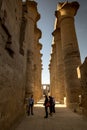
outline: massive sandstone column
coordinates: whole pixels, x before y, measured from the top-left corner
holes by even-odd
[[[38,16],[37,7],[37,3],[33,1],[27,1],[26,4],[26,9],[25,16],[27,20],[26,30],[25,41],[27,44],[26,49],[27,47],[27,55],[26,53],[27,57],[27,64],[26,79],[26,97],[30,97],[28,96],[34,93],[34,47],[35,33],[34,31],[37,20],[39,15]]]
[[[80,91],[80,83],[77,76],[77,68],[81,63],[79,50],[78,45],[75,29],[74,20],[74,16],[75,16],[77,11],[79,7],[79,6],[78,2],[72,2],[70,3],[66,2],[64,3],[60,3],[58,7],[58,11],[56,11],[56,16],[58,20],[59,18],[60,23],[61,33],[61,37],[62,47],[63,55],[65,75],[65,85],[66,89],[67,105],[68,107],[73,108],[76,103],[78,102],[78,98]]]
[[[57,27],[52,34],[54,37],[54,41],[56,45],[56,60],[55,58],[56,62],[56,93],[55,94],[57,95],[55,95],[57,99],[55,100],[57,100],[61,103],[64,103],[65,90],[64,85],[64,67],[62,54],[62,50],[61,37],[60,29],[61,28]]]
[[[50,90],[51,96],[54,96],[56,100],[56,46],[54,42],[52,45],[52,49],[50,63],[49,67],[50,73]]]
[[[42,44],[40,43],[38,43],[37,48],[39,50],[37,54],[38,59],[39,58],[38,62],[39,61],[37,64],[38,68],[37,72],[38,74],[38,81],[37,85],[38,87],[37,98],[38,100],[41,99],[42,95],[42,90],[41,85],[42,81],[41,80],[42,66],[42,58],[41,60],[42,56],[42,53],[40,51],[42,48]]]
[[[54,69],[54,64],[53,66],[54,61],[53,56],[54,58],[53,54],[53,50],[51,49],[50,59],[50,63],[48,67],[49,72],[50,76],[50,95],[55,96],[55,91],[53,81],[54,77],[53,79],[54,75],[53,71]],[[52,43],[55,41],[51,40],[54,41]]]
[[[81,80],[80,78],[81,82],[82,93],[80,102],[83,109],[83,111],[82,111],[85,117],[86,116],[87,118],[87,57],[85,57],[85,59],[83,63],[81,64],[80,69],[80,76]]]
[[[57,68],[56,63],[56,57],[57,59],[56,54],[56,44],[54,42],[52,45],[52,56],[51,54],[52,58],[52,61],[53,59],[52,64],[53,67],[51,77],[52,75],[52,87],[51,85],[52,90],[51,88],[53,95],[52,93],[53,98],[54,96],[57,101],[56,97],[57,99],[56,95],[56,91],[57,93],[56,88],[57,87],[56,80],[57,82],[56,77]]]
[[[42,68],[41,64],[42,60],[41,62],[41,55],[40,51],[42,48],[42,46],[39,42],[40,37],[41,39],[41,32],[39,28],[38,29],[36,25],[35,30],[35,37],[34,50],[34,97],[36,101],[37,102],[41,97],[41,92],[42,94],[41,89],[41,66]]]

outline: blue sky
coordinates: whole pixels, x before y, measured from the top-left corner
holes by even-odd
[[[43,47],[41,51],[42,55],[43,53],[42,61],[43,65],[42,76],[42,82],[43,84],[48,83],[50,83],[49,76],[49,72],[48,68],[50,57],[51,49],[52,37],[52,33],[54,30],[55,13],[57,5],[60,2],[65,2],[62,0],[36,0],[36,1],[38,4],[38,12],[40,13],[41,17],[37,24],[38,24],[39,29],[42,31],[42,37],[43,38],[39,39],[40,43],[44,46]],[[87,55],[87,23],[86,25],[87,21],[87,1],[84,2],[83,0],[76,0],[79,2],[80,6],[80,8],[79,8],[76,16],[75,17],[75,24],[77,37],[80,51],[81,57],[81,59],[82,63]],[[73,0],[69,0],[67,1],[71,1]]]

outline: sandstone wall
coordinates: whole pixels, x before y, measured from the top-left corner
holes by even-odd
[[[22,3],[21,1],[13,0],[3,0],[2,5],[0,11],[0,130],[9,128],[13,121],[19,117],[19,115],[23,114],[24,108],[24,104],[25,86],[25,72],[26,68],[25,63],[25,56],[21,55],[20,50],[20,46],[19,42],[20,36],[20,29],[22,13]]]
[[[0,130],[10,129],[12,125],[16,122],[24,115],[25,111],[26,97],[28,98],[32,94],[34,94],[35,102],[39,100],[41,96],[41,74],[42,66],[41,55],[40,51],[42,47],[43,46],[39,43],[39,39],[41,36],[41,31],[36,27],[36,22],[39,20],[40,16],[37,9],[37,3],[33,1],[27,1],[22,3],[22,1],[20,0],[1,0],[0,3]],[[37,66],[37,71],[35,74],[35,66]],[[35,90],[35,86],[34,82],[35,83],[37,84],[37,88]],[[37,31],[35,33],[35,26]],[[35,78],[34,80],[34,74],[37,79]],[[38,29],[39,30],[39,34],[38,31]]]

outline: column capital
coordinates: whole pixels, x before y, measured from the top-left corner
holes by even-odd
[[[78,8],[79,10],[79,6],[80,6],[78,2],[74,1],[75,2],[62,2],[58,4],[58,9],[59,10],[55,11],[55,15],[57,18],[65,16],[74,17],[76,15]]]
[[[26,3],[24,3],[26,9],[25,12],[25,16],[27,19],[31,19],[32,21],[37,22],[40,18],[40,14],[38,13],[37,4],[35,1],[29,1],[27,0]]]
[[[37,2],[33,1],[29,1],[27,0],[26,3],[29,7],[35,8],[37,11]]]

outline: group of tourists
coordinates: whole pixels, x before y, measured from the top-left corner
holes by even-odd
[[[48,118],[48,115],[52,116],[53,113],[55,113],[55,101],[54,97],[50,96],[49,97],[46,95],[45,94],[45,99],[44,103],[45,109],[45,114],[44,118]]]
[[[45,108],[45,114],[44,118],[48,118],[48,115],[52,116],[53,113],[55,113],[55,101],[54,97],[50,96],[48,97],[46,94],[45,97],[44,104],[43,104]],[[34,99],[32,94],[31,96],[28,100],[27,107],[27,113],[29,117],[30,113],[32,115],[34,115],[33,111],[34,103]]]

